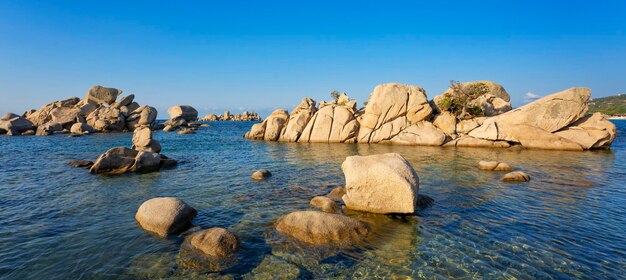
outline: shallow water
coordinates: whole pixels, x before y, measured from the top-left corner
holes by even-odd
[[[177,168],[144,175],[94,176],[83,169],[66,166],[68,160],[93,159],[112,146],[130,146],[131,133],[100,134],[76,138],[59,135],[47,137],[0,137],[0,278],[13,279],[185,278],[246,277],[262,262],[275,264],[263,268],[267,273],[256,276],[298,275],[302,278],[441,278],[480,279],[484,278],[557,279],[623,279],[626,267],[626,139],[616,138],[612,151],[568,152],[494,149],[390,146],[386,145],[304,144],[249,141],[240,137],[252,123],[215,123],[193,135],[157,132],[155,136],[163,146],[163,154],[184,161]],[[408,159],[420,176],[420,193],[435,198],[435,204],[412,217],[393,217],[348,213],[371,224],[372,231],[365,245],[341,250],[302,246],[274,233],[272,224],[280,216],[295,210],[308,209],[310,199],[344,183],[340,165],[346,156],[375,154],[396,151]],[[241,238],[242,246],[235,265],[220,273],[188,268],[180,261],[179,250],[186,233],[165,239],[157,238],[138,227],[134,219],[135,211],[142,202],[156,196],[177,196],[198,210],[192,231],[216,226],[228,228]],[[477,170],[477,162],[482,159],[501,160],[531,175],[530,183],[514,184],[500,182],[501,173]],[[253,182],[248,176],[259,167],[271,170],[274,176],[264,182]],[[626,128],[626,121],[616,121],[620,135]]]

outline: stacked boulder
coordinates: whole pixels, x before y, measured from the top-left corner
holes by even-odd
[[[17,119],[15,114],[7,113],[0,124],[0,133],[6,133],[12,135],[26,135],[30,134],[43,135],[50,135],[58,133],[71,133],[77,135],[99,132],[114,132],[133,131],[137,125],[154,126],[157,115],[156,109],[149,106],[141,106],[133,101],[135,95],[131,94],[117,100],[122,91],[118,89],[99,86],[93,86],[87,92],[86,96],[82,99],[75,97],[50,103],[43,106],[38,110],[29,110]],[[9,116],[14,118],[3,120]]]
[[[147,126],[141,126],[136,128],[133,134],[132,144],[132,148],[120,147],[112,148],[100,156],[93,164],[90,169],[90,173],[97,174],[120,174],[128,172],[134,172],[145,173],[158,171],[163,167],[170,167],[177,164],[176,160],[170,159],[163,155],[160,155],[161,147],[160,143],[152,138],[152,130]]]
[[[168,108],[168,114],[170,119],[165,122],[163,131],[168,132],[177,130],[182,129],[180,134],[187,134],[192,133],[202,124],[198,122],[198,111],[191,106],[185,105],[178,105]]]
[[[251,112],[245,111],[241,114],[230,114],[230,112],[229,111],[225,111],[223,115],[207,114],[203,119],[202,117],[202,121],[258,121],[262,120],[260,116],[255,112]]]
[[[255,124],[243,137],[256,140],[300,142],[378,143],[408,145],[424,145],[454,147],[493,147],[504,148],[516,146],[532,149],[567,150],[579,151],[593,149],[608,149],[615,138],[616,126],[601,114],[587,115],[590,92],[589,88],[571,88],[542,98],[519,108],[511,110],[509,95],[500,84],[488,81],[459,83],[460,87],[480,87],[483,91],[478,95],[466,100],[467,105],[481,114],[460,117],[444,106],[453,93],[452,87],[431,101],[427,99],[425,90],[419,87],[395,83],[384,84],[376,86],[364,108],[357,110],[355,101],[351,100],[344,94],[334,102],[322,102],[317,109],[314,100],[307,98],[289,114],[286,110],[275,110],[263,123]]]

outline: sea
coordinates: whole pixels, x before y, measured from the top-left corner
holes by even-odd
[[[71,138],[66,135],[9,137],[0,135],[0,279],[624,279],[626,272],[626,137],[626,120],[614,120],[619,132],[610,150],[576,152],[509,149],[455,148],[361,144],[282,143],[246,140],[242,136],[253,122],[213,122],[191,135],[157,132],[153,136],[163,147],[162,154],[181,161],[177,167],[149,174],[93,175],[85,169],[67,166],[70,160],[94,160],[108,149],[117,146],[131,147],[132,133],[97,134]],[[346,211],[346,215],[367,222],[371,230],[363,245],[341,248],[301,244],[278,234],[273,225],[282,216],[293,211],[314,209],[308,204],[314,196],[323,195],[346,183],[340,166],[347,156],[392,153],[399,153],[409,161],[419,176],[419,193],[435,199],[433,204],[411,216],[386,216]],[[198,211],[191,230],[162,239],[143,230],[134,219],[141,202],[160,196],[177,196]],[[234,260],[220,270],[186,262],[181,247],[185,238],[194,232],[212,227],[226,227],[241,239],[241,247]],[[509,183],[501,181],[502,172],[480,171],[477,166],[480,160],[500,160],[530,175],[530,183]],[[274,176],[264,181],[251,181],[250,174],[261,167],[270,170]]]

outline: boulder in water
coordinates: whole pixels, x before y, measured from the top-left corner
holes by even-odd
[[[521,171],[514,171],[504,175],[502,178],[503,181],[522,182],[526,182],[530,181],[530,176],[527,174]]]
[[[316,211],[297,211],[286,215],[279,219],[276,225],[276,229],[281,233],[306,243],[315,244],[344,243],[350,244],[363,238],[368,234],[368,228],[366,224],[352,218],[340,215]]]
[[[205,254],[214,257],[228,257],[234,255],[238,250],[240,242],[238,238],[231,232],[223,228],[211,228],[194,234],[188,238],[191,245]]]
[[[105,104],[110,105],[114,103],[117,98],[117,96],[121,94],[122,90],[117,89],[113,88],[109,88],[97,85],[90,88],[87,93],[85,99],[90,103],[96,105]]]
[[[262,169],[255,171],[251,176],[252,179],[257,180],[264,180],[272,176],[272,174],[269,170],[265,169]]]
[[[166,236],[170,234],[175,234],[190,228],[192,219],[196,216],[197,212],[196,210],[178,198],[172,197],[156,197],[148,200],[142,203],[138,209],[135,217],[140,226],[146,230],[155,233],[160,236]]]
[[[310,204],[314,207],[319,209],[324,212],[331,213],[335,213],[339,211],[339,207],[333,200],[328,197],[324,196],[315,196],[310,202]]]
[[[479,164],[479,169],[483,170],[496,171],[511,171],[513,170],[507,163],[495,161],[480,161]]]

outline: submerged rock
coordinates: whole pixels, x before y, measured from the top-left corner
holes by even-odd
[[[188,238],[191,245],[205,254],[215,257],[228,257],[234,255],[238,250],[240,242],[238,238],[232,233],[226,229],[222,228],[211,228],[197,233],[189,237]]]
[[[333,200],[328,197],[324,196],[315,196],[310,202],[310,204],[314,207],[319,209],[324,212],[331,213],[335,213],[339,211],[339,207]]]
[[[603,115],[600,113],[593,113],[595,114],[585,116],[562,130],[555,132],[556,135],[562,137],[578,144],[585,149],[605,149],[610,148],[610,145],[616,137],[616,126]]]
[[[266,279],[278,279],[283,280],[300,279],[301,272],[297,265],[295,265],[281,258],[271,255],[266,255],[258,266],[251,271],[250,273],[243,276],[243,280]]]
[[[253,179],[256,180],[264,180],[272,176],[272,173],[266,169],[261,169],[256,171],[251,175],[252,180]]]
[[[411,214],[415,212],[418,195],[419,185],[419,179],[417,174],[408,162],[400,155],[395,153],[366,156],[351,156],[346,158],[342,165],[342,169],[346,179],[346,195],[342,196],[347,208],[353,210],[383,214]]]
[[[135,217],[140,226],[144,229],[160,236],[166,236],[170,234],[175,234],[190,228],[192,219],[196,216],[197,212],[196,210],[178,198],[172,197],[156,197],[148,200],[142,203],[138,209]]]
[[[68,162],[68,165],[74,167],[81,168],[85,168],[89,169],[94,163],[92,161],[82,160],[73,160]]]
[[[483,170],[498,171],[511,171],[513,170],[507,163],[494,161],[480,161],[479,164],[479,169]]]
[[[360,240],[368,234],[368,228],[366,224],[360,221],[345,216],[316,211],[297,211],[286,215],[279,219],[276,225],[276,229],[281,233],[306,243],[315,244],[341,243],[350,244]]]
[[[521,171],[516,171],[512,172],[505,174],[502,178],[503,181],[509,181],[522,182],[526,182],[530,181],[530,176],[527,174]]]

